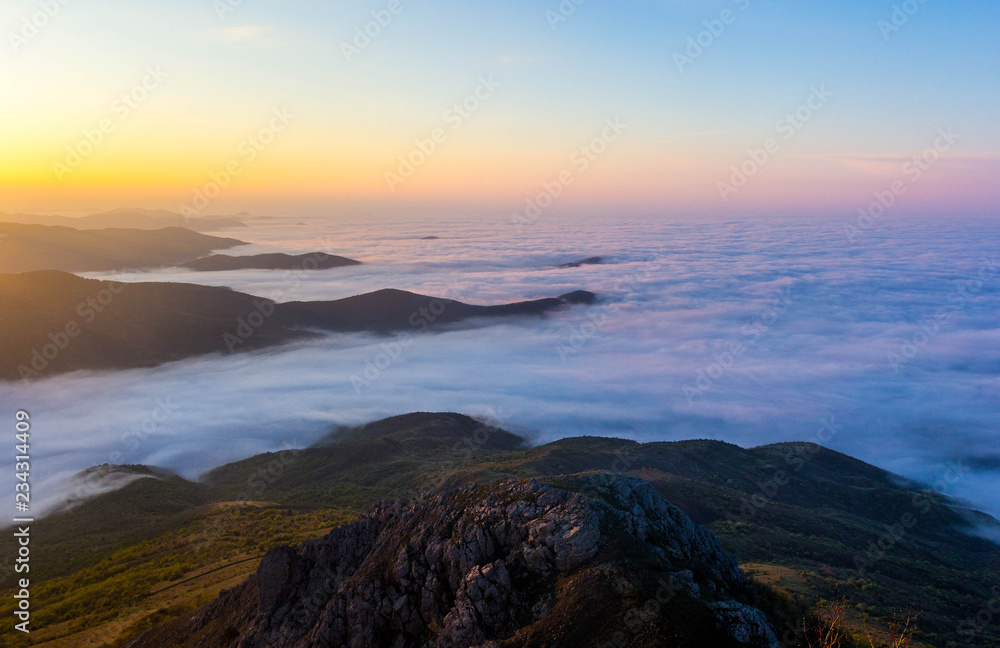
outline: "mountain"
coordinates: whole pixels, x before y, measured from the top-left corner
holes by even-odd
[[[494,306],[478,306],[447,299],[433,298],[401,290],[383,289],[374,292],[335,301],[291,302],[281,305],[275,320],[290,325],[344,332],[359,331],[389,332],[400,330],[422,331],[433,326],[439,326],[478,317],[538,316],[564,305],[593,304],[596,300],[595,294],[585,291],[575,291],[561,296]]]
[[[91,214],[83,217],[68,217],[48,215],[22,214],[8,214],[0,213],[0,223],[13,223],[37,225],[69,227],[82,230],[114,228],[141,229],[147,230],[180,227],[195,231],[210,231],[247,226],[236,217],[227,216],[186,217],[166,210],[152,210],[133,208],[124,208]]]
[[[578,268],[585,265],[597,265],[603,263],[603,257],[597,256],[592,256],[577,261],[565,263],[558,266],[558,267],[563,269],[574,268]]]
[[[184,263],[182,267],[203,272],[253,269],[276,270],[318,270],[360,265],[362,263],[348,258],[318,252],[309,254],[293,255],[278,253],[244,256],[215,255]]]
[[[1000,547],[975,535],[976,525],[996,528],[997,522],[929,489],[848,456],[808,443],[784,443],[747,449],[718,441],[640,442],[594,437],[567,438],[536,447],[496,425],[458,414],[412,413],[357,427],[337,428],[310,448],[288,448],[219,467],[195,482],[167,476],[129,481],[118,491],[103,494],[36,522],[32,533],[47,540],[32,549],[39,618],[47,621],[37,640],[65,637],[80,645],[122,642],[165,622],[190,623],[192,611],[255,575],[267,551],[308,541],[319,547],[331,529],[365,518],[382,499],[415,498],[419,501],[483,484],[502,490],[505,480],[530,480],[611,504],[599,490],[580,488],[580,480],[596,473],[639,479],[720,539],[722,549],[738,557],[756,592],[756,601],[742,598],[766,613],[784,646],[803,647],[802,622],[823,613],[823,601],[846,600],[848,638],[866,623],[883,633],[895,614],[911,606],[921,612],[915,646],[991,648],[1000,644],[1000,632],[993,625],[969,622],[994,598],[1000,570]],[[572,617],[581,623],[615,612],[592,598],[579,598]],[[425,537],[386,525],[369,556],[384,558],[393,539]],[[159,474],[151,469],[105,467],[98,473]],[[12,536],[0,533],[0,555],[13,555]],[[611,645],[649,645],[628,634]],[[395,564],[362,559],[349,569]],[[506,512],[503,498],[492,498],[498,516]],[[630,584],[636,571],[613,572]],[[648,558],[642,546],[625,553]],[[605,587],[586,580],[590,591]],[[704,600],[712,589],[699,585]],[[12,572],[0,581],[10,588]],[[300,553],[282,548],[284,557]]]
[[[237,648],[309,648],[314,646],[470,648],[476,646],[520,648],[585,648],[611,645],[619,634],[629,635],[629,646],[697,645],[701,646],[779,648],[777,637],[765,613],[749,605],[755,595],[733,556],[723,551],[716,538],[638,478],[593,475],[561,478],[550,484],[534,480],[497,481],[424,497],[380,504],[355,522],[299,547],[274,549],[265,556],[255,574],[208,605],[175,622],[152,630],[128,645],[132,648]]]
[[[34,378],[83,369],[120,369],[153,366],[175,360],[227,350],[222,336],[236,332],[237,320],[257,311],[254,298],[228,289],[185,284],[155,283],[120,283],[86,279],[57,271],[40,271],[31,273],[0,275],[0,299],[7,309],[0,323],[0,379]],[[240,349],[259,348],[289,341],[307,334],[286,329],[268,321],[239,344]]]
[[[235,239],[210,236],[175,227],[157,230],[109,229],[82,231],[67,227],[0,223],[0,273],[27,272],[37,270],[59,270],[69,272],[100,272],[174,265],[204,256],[215,250],[230,248],[245,244]]]
[[[324,332],[363,332],[422,331],[476,317],[537,316],[567,304],[592,303],[594,295],[582,291],[561,297],[497,306],[475,306],[392,289],[328,302],[298,302],[279,304],[226,288],[174,283],[122,283],[85,279],[63,272],[43,271],[29,273],[0,275],[0,301],[6,309],[0,324],[0,380],[31,378],[84,369],[121,369],[152,366],[201,355],[253,350],[320,335]]]

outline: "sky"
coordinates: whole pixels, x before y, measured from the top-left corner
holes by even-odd
[[[957,215],[992,213],[1000,198],[1000,128],[997,124],[1000,6],[992,0],[947,3],[940,0],[825,0],[807,3],[758,0],[563,1],[335,0],[277,3],[260,0],[88,0],[4,0],[0,16],[0,211],[80,213],[123,206],[154,207],[196,213],[255,212],[396,213],[424,210],[515,213],[546,195],[566,212],[695,215],[778,213],[851,214],[900,181],[907,183],[900,210]]]

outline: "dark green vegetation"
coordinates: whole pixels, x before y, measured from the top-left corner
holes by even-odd
[[[203,256],[215,250],[230,248],[245,244],[235,239],[210,236],[179,227],[156,230],[122,229],[81,230],[65,227],[0,223],[0,273],[26,272],[40,270],[59,270],[69,272],[91,272],[118,271],[178,264]]]
[[[921,611],[917,644],[929,646],[1000,646],[997,621],[975,622],[976,613],[996,606],[1000,576],[1000,548],[968,533],[966,517],[948,499],[850,457],[806,443],[782,444],[746,449],[713,440],[640,444],[623,440],[585,437],[562,440],[536,448],[525,448],[517,436],[456,414],[410,414],[354,429],[337,429],[313,448],[262,455],[216,469],[197,484],[175,478],[142,480],[36,524],[32,536],[47,539],[35,545],[36,578],[45,580],[37,600],[48,622],[74,618],[77,629],[98,628],[112,611],[139,610],[160,581],[198,571],[197,557],[209,551],[212,565],[246,557],[279,542],[301,538],[309,525],[319,526],[363,511],[379,500],[501,478],[551,475],[549,482],[559,485],[559,476],[591,471],[619,472],[643,478],[697,521],[708,526],[760,582],[773,620],[815,610],[841,596],[847,601],[850,631],[859,633],[863,622],[883,628],[894,613],[911,605]],[[87,614],[72,606],[58,607],[86,583],[93,593],[127,586],[129,601],[94,596]],[[274,525],[258,527],[256,520],[279,516]],[[3,534],[3,555],[11,555],[9,534]],[[236,501],[257,502],[253,505],[212,505]]]
[[[146,367],[206,354],[253,350],[320,335],[314,331],[383,333],[408,330],[415,332],[476,317],[539,315],[566,304],[593,302],[594,295],[582,291],[554,298],[496,306],[476,306],[394,290],[386,290],[329,302],[296,302],[280,304],[225,288],[173,283],[126,283],[89,280],[58,271],[42,271],[13,275],[0,275],[0,299],[5,311],[0,326],[0,380],[32,379],[69,371]]]
[[[310,254],[294,255],[278,253],[244,256],[214,255],[185,263],[182,267],[203,272],[240,270],[249,269],[278,270],[318,270],[360,265],[360,262],[347,258],[319,252]]]

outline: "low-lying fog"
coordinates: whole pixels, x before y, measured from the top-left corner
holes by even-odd
[[[1000,234],[995,223],[958,224],[944,220],[882,221],[852,237],[841,223],[684,223],[541,220],[533,224],[430,222],[325,223],[291,217],[224,234],[261,243],[229,253],[324,251],[365,261],[363,266],[310,273],[301,279],[280,271],[201,273],[173,270],[128,274],[126,280],[169,280],[221,285],[283,301],[339,298],[390,286],[482,305],[588,290],[600,294],[598,306],[569,308],[543,319],[514,320],[415,337],[403,348],[395,337],[343,336],[253,355],[207,357],[148,370],[64,376],[29,385],[0,385],[0,408],[6,421],[22,407],[33,413],[33,493],[48,505],[64,496],[60,483],[78,470],[103,462],[156,464],[192,478],[217,465],[259,452],[312,443],[334,424],[355,424],[410,411],[454,411],[488,416],[538,442],[585,434],[611,435],[644,441],[713,438],[750,446],[786,440],[814,440],[825,425],[824,444],[961,497],[995,515],[1000,512]],[[601,255],[606,263],[561,270],[558,264]]]

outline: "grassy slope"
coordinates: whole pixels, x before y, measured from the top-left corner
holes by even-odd
[[[504,476],[558,475],[594,470],[617,470],[647,479],[697,521],[709,526],[765,582],[772,583],[807,610],[841,595],[848,600],[854,624],[870,617],[876,625],[911,603],[925,612],[919,622],[923,644],[942,647],[952,640],[980,646],[1000,645],[1000,632],[987,625],[970,641],[957,635],[958,625],[988,604],[1000,573],[1000,549],[962,532],[963,518],[940,497],[925,495],[886,472],[840,454],[805,444],[784,444],[747,450],[715,441],[639,444],[624,440],[585,438],[569,439],[525,450],[516,436],[457,415],[412,414],[357,429],[338,430],[314,448],[260,456],[216,469],[200,485],[170,480],[144,480],[37,524],[37,563],[46,582],[36,590],[40,622],[51,624],[71,618],[83,633],[55,646],[83,645],[88,632],[133,634],[152,622],[142,620],[155,611],[157,621],[175,617],[221,586],[196,587],[160,611],[157,594],[167,583],[261,553],[270,546],[298,541],[383,499]],[[886,552],[860,572],[856,560],[907,512],[917,521],[889,543]],[[257,500],[258,506],[218,506],[210,502]],[[779,470],[788,473],[788,482],[774,490],[770,486]],[[86,599],[90,616],[82,615],[82,600]]]

